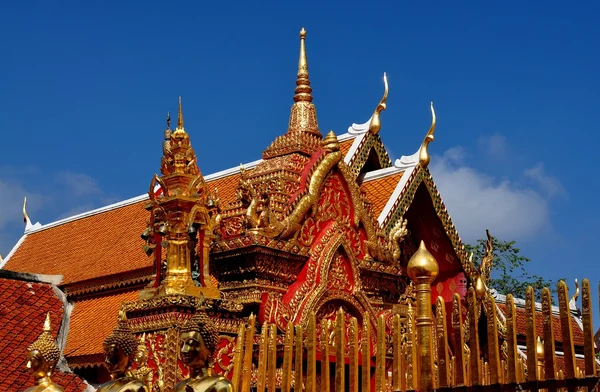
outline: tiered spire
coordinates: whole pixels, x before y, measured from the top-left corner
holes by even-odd
[[[300,52],[299,57],[297,78],[294,99],[294,104],[292,105],[288,129],[288,133],[299,131],[307,132],[320,137],[322,136],[319,131],[315,108],[312,102],[313,98],[311,94],[312,90],[309,79],[308,66],[305,43],[306,31],[303,27],[300,33]]]

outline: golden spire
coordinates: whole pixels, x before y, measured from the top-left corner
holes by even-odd
[[[289,121],[288,132],[302,131],[311,133],[317,136],[321,137],[318,127],[315,108],[312,102],[313,98],[311,94],[312,90],[310,83],[308,71],[308,66],[305,43],[306,31],[303,27],[300,33],[300,52],[299,56],[297,78],[294,98],[294,103],[292,107]]]
[[[308,71],[308,67],[305,44],[306,31],[303,27],[300,32],[300,52],[299,56],[298,69],[295,93],[294,100],[295,102],[302,101],[312,102],[312,94],[311,96],[312,88],[310,87],[310,83]]]
[[[430,162],[430,157],[428,151],[428,144],[434,140],[434,134],[436,126],[436,115],[432,101],[430,106],[432,115],[432,122],[429,130],[427,134],[424,139],[419,152],[419,164],[424,168],[426,168]]]
[[[377,134],[381,128],[380,113],[387,108],[387,103],[386,105],[389,90],[388,85],[387,76],[384,71],[383,81],[384,79],[384,93],[382,98],[376,108],[372,116],[370,124],[369,129],[372,133]]]
[[[178,114],[178,119],[176,131],[184,132],[184,122],[182,108],[182,100],[180,95],[179,99]],[[169,116],[169,124],[170,122],[170,114]]]

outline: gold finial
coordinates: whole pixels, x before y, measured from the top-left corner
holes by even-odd
[[[419,248],[413,255],[409,261],[407,267],[408,276],[415,282],[424,281],[430,283],[435,280],[439,273],[439,265],[434,257],[427,249],[423,241],[421,241]]]
[[[48,312],[46,316],[46,317],[43,328],[43,332],[51,332],[51,325],[50,312]]]
[[[376,108],[372,116],[369,128],[369,130],[375,134],[377,134],[381,128],[380,113],[387,108],[387,99],[389,90],[388,85],[387,76],[384,71],[383,81],[384,79],[384,93],[382,98]]]
[[[544,344],[540,337],[538,335],[536,345],[536,351],[538,358],[539,361],[543,360],[544,356]]]
[[[481,276],[478,276],[476,280],[475,287],[475,291],[477,295],[478,298],[481,299],[485,296],[487,289],[487,288]]]
[[[338,139],[333,130],[330,130],[330,131],[323,140],[322,144],[325,150],[331,152],[339,151],[339,144]]]
[[[182,110],[182,100],[180,95],[179,99],[178,112],[178,116],[177,131],[184,131],[184,122]]]
[[[31,224],[31,221],[28,215],[26,209],[27,199],[28,198],[24,197],[23,208],[22,207],[24,222],[26,225]]]
[[[580,294],[580,288],[577,277],[576,279],[575,277],[575,282],[576,290],[570,301],[570,302],[574,305],[572,306],[576,308],[576,303]]]
[[[428,144],[434,140],[434,134],[436,126],[436,117],[433,103],[432,101],[430,106],[432,115],[432,122],[429,130],[420,148],[419,155],[419,164],[424,168],[426,168],[430,162],[430,157],[428,153]]]
[[[170,112],[168,112],[166,120],[167,128],[168,129],[172,128],[171,127],[171,119]]]

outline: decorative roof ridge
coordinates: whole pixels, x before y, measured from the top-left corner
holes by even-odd
[[[354,157],[359,148],[363,143],[368,134],[369,133],[357,134],[354,135],[349,132],[348,133],[349,135],[353,135],[354,139],[353,143],[344,158],[344,162],[349,166],[352,162]]]
[[[406,171],[400,179],[397,185],[382,211],[377,219],[380,226],[384,224],[387,217],[393,209],[399,197],[402,195],[403,191],[411,178],[413,173],[415,172],[416,165],[412,166],[408,166],[405,168],[401,168]],[[394,165],[394,167],[399,168],[398,166]]]
[[[394,174],[400,173],[405,171],[405,169],[394,166],[390,167],[384,168],[372,171],[365,173],[362,179],[362,183],[363,183],[390,176]]]

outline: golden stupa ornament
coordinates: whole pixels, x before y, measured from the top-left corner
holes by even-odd
[[[372,116],[369,126],[369,130],[373,133],[376,134],[380,131],[381,127],[380,112],[387,109],[387,100],[389,91],[387,77],[385,72],[383,76],[384,86],[384,93]]]
[[[60,351],[53,337],[51,332],[50,313],[48,313],[45,320],[42,333],[35,342],[28,347],[27,367],[31,370],[36,385],[25,390],[25,392],[63,392],[63,388],[54,383],[50,378],[60,357]]]
[[[436,126],[436,116],[434,108],[433,102],[431,102],[430,106],[432,117],[432,122],[430,128],[425,137],[419,151],[419,163],[421,167],[426,168],[430,162],[430,156],[428,150],[428,146],[434,139],[434,134]]]

